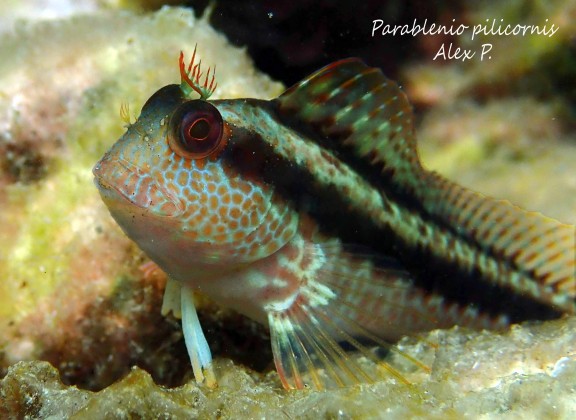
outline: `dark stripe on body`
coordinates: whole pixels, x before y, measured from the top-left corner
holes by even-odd
[[[384,228],[360,212],[351,208],[349,199],[332,186],[322,184],[306,169],[278,154],[268,142],[257,134],[240,127],[234,127],[230,146],[221,157],[242,174],[261,177],[264,181],[275,186],[277,192],[298,211],[307,213],[315,220],[323,233],[339,238],[343,243],[367,247],[376,254],[395,258],[413,275],[418,286],[430,291],[435,291],[450,300],[465,305],[473,303],[481,310],[494,314],[507,314],[513,322],[529,319],[549,319],[558,317],[560,313],[550,307],[507,289],[497,287],[482,280],[482,272],[468,273],[456,264],[436,257],[425,250],[409,246],[398,234],[388,227]],[[377,190],[406,210],[418,214],[437,229],[448,231],[480,252],[484,252],[467,238],[457,235],[456,230],[426,212],[413,195],[394,187],[390,177],[380,173],[379,169],[366,164],[363,160],[347,155],[344,162],[361,175]],[[264,108],[282,124],[287,122],[275,115],[272,102],[247,100],[257,107]],[[313,132],[297,126],[297,131],[308,140],[322,145],[326,143]],[[258,158],[247,160],[240,156],[254,156]],[[337,157],[341,158],[343,152],[335,150]]]
[[[277,115],[281,122],[308,139],[312,139],[322,147],[330,151],[345,163],[377,190],[382,191],[390,200],[401,204],[406,209],[425,217],[426,219],[464,241],[472,243],[470,238],[462,234],[462,231],[452,224],[446,222],[446,220],[431,213],[425,208],[417,197],[415,192],[399,185],[394,179],[394,168],[386,165],[380,166],[370,164],[369,159],[357,155],[352,144],[346,145],[343,141],[351,135],[351,131],[342,130],[336,134],[331,134],[329,139],[321,134],[321,126],[329,125],[329,122],[320,122],[315,126],[311,127],[288,113],[278,111]],[[482,252],[497,260],[506,261],[507,265],[514,271],[523,272],[533,278],[537,277],[534,271],[526,271],[519,267],[514,260],[508,258],[502,253],[490,248],[484,248]]]

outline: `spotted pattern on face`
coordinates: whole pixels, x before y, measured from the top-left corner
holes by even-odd
[[[222,159],[208,159],[203,163],[181,156],[171,149],[168,139],[168,127],[160,124],[150,126],[147,133],[143,125],[131,127],[120,142],[112,148],[99,164],[108,185],[121,185],[117,190],[123,198],[148,212],[153,217],[169,217],[172,224],[172,239],[202,247],[202,252],[198,252],[198,259],[226,263],[247,263],[264,257],[276,251],[293,237],[297,227],[298,216],[274,192],[274,188],[256,179],[245,179]],[[157,196],[161,191],[162,200]]]

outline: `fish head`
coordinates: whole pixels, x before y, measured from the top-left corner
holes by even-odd
[[[203,276],[210,278],[273,254],[294,236],[298,216],[277,198],[272,185],[258,175],[266,163],[263,155],[250,146],[251,131],[243,127],[238,108],[243,101],[209,101],[202,99],[190,100],[178,85],[168,85],[159,90],[146,102],[137,121],[129,126],[126,132],[96,164],[93,171],[100,194],[111,214],[127,235],[139,245],[157,264],[174,277],[180,280],[193,274],[196,279]],[[235,116],[234,124],[227,120],[228,116]]]

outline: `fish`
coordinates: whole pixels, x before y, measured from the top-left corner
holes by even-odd
[[[209,99],[216,88],[215,70],[204,73],[195,61],[196,49],[187,67],[182,52],[179,57],[180,83],[163,86],[146,101],[138,118],[93,167],[94,180],[103,201],[119,226],[168,276],[162,311],[182,318],[183,333],[196,382],[217,386],[210,349],[198,318],[194,295],[197,291],[218,303],[269,327],[274,363],[284,389],[322,389],[374,382],[390,376],[405,383],[404,376],[374,348],[397,350],[389,344],[404,336],[456,325],[477,329],[500,329],[527,319],[550,319],[576,313],[576,227],[518,207],[507,201],[490,198],[461,186],[424,167],[418,155],[412,106],[399,85],[357,58],[342,59],[320,69],[273,99]],[[375,364],[367,365],[351,355],[356,352]],[[404,354],[411,362],[426,370],[426,365]]]

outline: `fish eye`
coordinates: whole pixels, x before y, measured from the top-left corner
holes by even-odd
[[[184,103],[175,111],[170,121],[170,127],[169,144],[172,150],[179,155],[185,158],[195,159],[202,159],[213,155],[222,149],[225,145],[223,123],[222,117],[216,107],[205,101],[201,100],[192,100]]]

